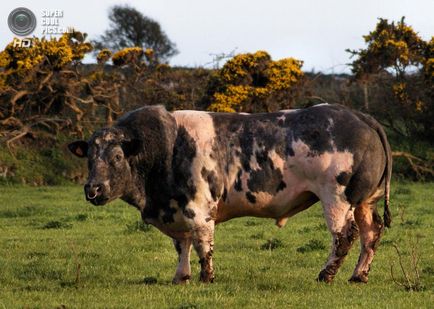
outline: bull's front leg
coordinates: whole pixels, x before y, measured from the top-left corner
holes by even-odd
[[[214,243],[214,221],[212,220],[196,227],[193,232],[193,245],[199,257],[199,262],[201,266],[200,281],[207,283],[209,282],[213,282],[214,278],[214,271],[212,258]]]
[[[182,284],[187,283],[191,277],[190,256],[192,241],[190,238],[185,238],[178,240],[173,238],[174,245],[176,250],[178,254],[178,266],[174,277],[172,281],[175,284]]]

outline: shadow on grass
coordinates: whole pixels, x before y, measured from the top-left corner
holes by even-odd
[[[154,285],[159,286],[173,286],[172,282],[160,279],[154,276],[145,276],[147,277],[137,278],[120,278],[116,280],[119,285],[132,286],[150,286]]]
[[[273,238],[268,240],[267,241],[267,242],[261,245],[260,249],[263,250],[274,250],[278,248],[284,247],[284,245],[282,241],[278,239]]]
[[[51,268],[47,260],[42,261],[38,259],[27,264],[23,266],[15,271],[16,277],[22,280],[28,281],[33,280],[45,279],[51,281],[58,281],[63,279],[64,274],[62,271]]]
[[[284,289],[286,288],[282,285],[278,283],[261,283],[257,285],[257,289],[260,291],[279,291]]]
[[[126,225],[126,229],[124,233],[129,234],[137,232],[148,232],[152,230],[152,225],[144,223],[143,221],[136,221]]]
[[[21,218],[34,216],[40,214],[44,212],[44,208],[31,205],[11,210],[9,209],[0,211],[0,218]]]
[[[324,250],[326,247],[323,243],[322,241],[314,239],[310,240],[309,241],[309,242],[302,246],[297,248],[296,251],[300,253],[305,253],[309,252],[316,251]]]
[[[327,229],[327,225],[325,223],[321,223],[311,227],[309,226],[304,227],[298,230],[297,232],[301,234],[308,233],[314,231],[326,231]]]
[[[50,221],[45,224],[42,228],[45,229],[68,229],[72,228],[72,224],[66,223],[67,222],[58,221],[54,220],[56,221]]]
[[[79,214],[77,215],[73,218],[77,221],[82,222],[87,220],[88,219],[88,215],[86,214]]]

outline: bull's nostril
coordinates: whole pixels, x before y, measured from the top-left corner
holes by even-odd
[[[91,195],[89,192],[87,195],[88,199],[90,199],[91,200],[96,198],[97,196],[96,192],[94,195]]]
[[[102,195],[103,190],[103,186],[100,184],[86,184],[85,186],[85,190],[86,196],[88,200],[92,200],[96,199],[99,195]]]

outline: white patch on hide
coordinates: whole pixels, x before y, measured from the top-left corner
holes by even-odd
[[[208,217],[208,211],[216,204],[213,200],[210,192],[208,183],[203,178],[201,173],[203,168],[205,168],[210,171],[215,171],[217,166],[215,159],[211,158],[213,152],[213,146],[216,135],[213,120],[209,113],[200,111],[176,111],[172,113],[178,126],[179,127],[183,126],[195,142],[196,146],[196,155],[191,166],[192,180],[196,187],[197,191],[195,198],[195,200],[190,202],[195,204],[193,207],[196,213],[195,219]]]

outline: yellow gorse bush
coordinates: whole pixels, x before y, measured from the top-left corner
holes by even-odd
[[[236,112],[235,107],[240,106],[249,98],[249,95],[252,91],[252,87],[240,85],[237,86],[233,85],[229,85],[224,93],[214,93],[214,102],[209,109],[213,111],[222,112]],[[227,103],[230,102],[230,104]]]
[[[404,18],[397,22],[390,22],[386,19],[380,19],[373,31],[363,37],[368,48],[357,51],[347,50],[359,58],[352,63],[353,71],[356,75],[356,77],[360,77],[366,74],[376,73],[387,68],[393,68],[398,74],[402,74],[409,65],[417,65],[424,61],[424,51],[426,48],[426,42],[414,31],[412,27],[406,24]]]
[[[93,49],[93,47],[91,43],[85,41],[87,37],[87,35],[88,34],[77,31],[73,31],[75,32],[65,34],[61,37],[66,39],[68,43],[71,48],[72,54],[72,59],[75,61],[79,61],[83,59],[86,54],[91,52]]]
[[[301,69],[303,62],[299,60],[292,58],[288,58],[273,62],[272,62],[267,70],[267,74],[270,80],[270,81],[267,85],[268,91],[277,91],[286,89],[297,83],[303,75]]]
[[[155,54],[153,50],[154,49],[148,48],[146,50],[145,48],[144,54],[147,60],[150,61],[154,58]]]
[[[434,58],[429,58],[425,63],[424,67],[425,71],[429,77],[434,78]]]
[[[223,85],[220,90],[213,94],[212,101],[208,108],[210,111],[223,112],[233,112],[245,110],[244,106],[251,103],[252,101],[265,100],[278,92],[290,90],[294,85],[298,83],[303,76],[301,69],[303,62],[292,58],[288,58],[277,61],[273,61],[268,53],[264,51],[258,51],[256,52],[237,55],[226,63],[221,70],[217,72],[217,77]]]
[[[0,66],[6,70],[18,72],[28,70],[32,68],[39,63],[44,59],[44,55],[40,54],[41,48],[41,41],[35,37],[34,41],[33,46],[29,48],[14,47],[12,42],[8,44],[4,50],[0,54]]]
[[[134,64],[138,65],[139,64],[143,65],[152,64],[156,63],[155,54],[153,50],[149,48],[145,49],[138,47],[128,47],[116,52],[112,55],[111,51],[107,49],[101,50],[97,57],[98,63],[103,63],[107,61],[111,57],[113,64],[117,66],[122,66],[130,64]]]
[[[140,62],[141,59],[144,54],[144,52],[143,48],[139,47],[131,47],[129,48],[125,48],[115,53],[112,57],[113,64],[118,66],[122,66],[131,63],[136,63]]]
[[[7,76],[14,76],[21,77],[25,76],[32,70],[38,67],[45,67],[50,70],[59,70],[66,66],[74,61],[80,61],[88,53],[92,50],[91,43],[84,42],[85,36],[81,32],[65,33],[59,38],[46,39],[32,38],[32,45],[26,48],[14,46],[13,42],[9,43],[6,47],[0,54],[0,66],[5,70],[1,73],[3,81],[7,80]]]
[[[426,52],[426,56],[423,65],[424,72],[426,76],[431,82],[434,81],[434,35],[429,42],[428,41]]]
[[[252,55],[252,53],[240,54],[234,57],[225,64],[221,70],[220,75],[223,80],[228,83],[235,83],[239,80],[246,77],[250,72],[258,68],[263,62],[267,62],[271,60],[269,54],[264,51],[258,51]]]
[[[398,132],[403,136],[410,136],[415,137],[420,136],[431,137],[434,133],[432,122],[433,117],[434,73],[434,38],[426,42],[413,28],[405,23],[405,19],[403,16],[400,21],[396,22],[380,18],[374,30],[364,37],[366,47],[358,50],[346,50],[357,58],[351,63],[354,79],[363,81],[364,95],[364,108],[373,113],[377,113],[394,132]],[[382,85],[381,94],[392,94],[383,102],[379,102],[370,93],[371,85],[378,84]],[[370,99],[377,104],[370,104]]]
[[[404,82],[400,82],[392,85],[392,89],[394,94],[400,101],[404,101],[408,100],[407,87],[405,83]]]
[[[108,49],[103,49],[97,54],[96,58],[98,63],[100,64],[104,63],[108,61],[112,55],[112,52]]]

